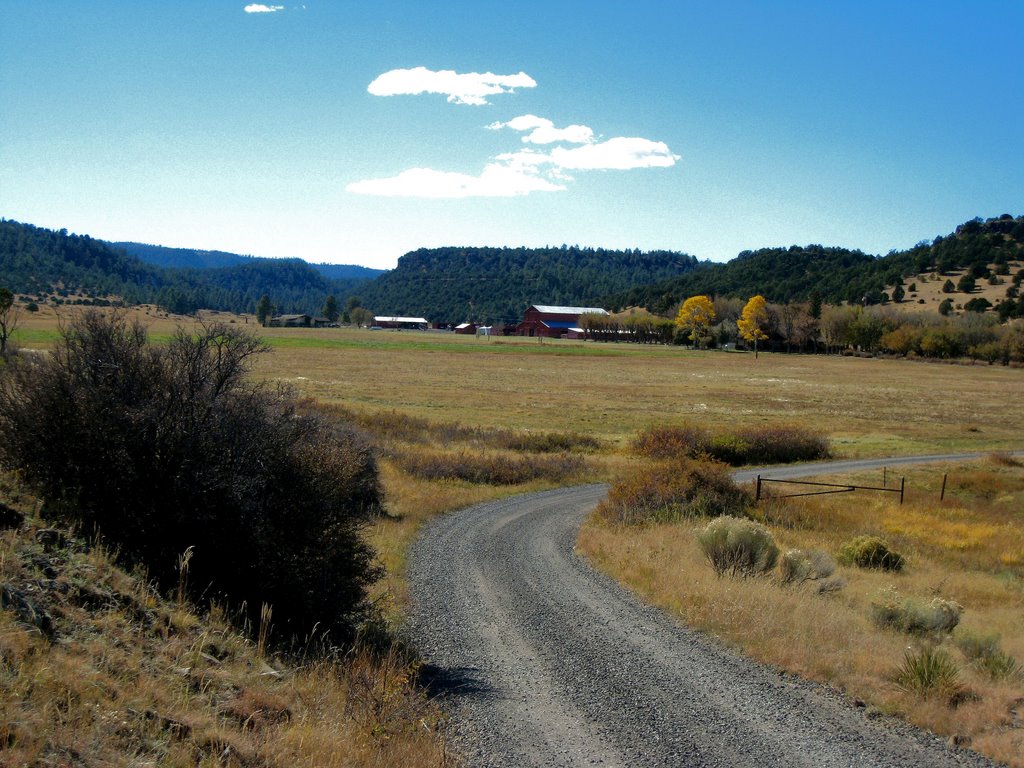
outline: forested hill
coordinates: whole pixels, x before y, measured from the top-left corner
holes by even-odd
[[[84,235],[68,234],[66,230],[55,231],[7,220],[0,220],[0,282],[15,292],[40,295],[59,290],[96,296],[119,296],[130,302],[143,301],[166,283],[163,271],[137,259],[103,241]]]
[[[220,251],[168,247],[127,241],[110,243],[115,247],[121,249],[147,263],[162,267],[185,269],[212,269],[244,265],[263,260],[253,256]],[[385,271],[357,265],[306,262],[316,271],[331,280],[353,281],[372,280]]]
[[[0,283],[16,292],[40,296],[52,293],[65,297],[77,294],[93,297],[119,297],[128,303],[152,302],[176,313],[189,313],[201,308],[252,313],[261,295],[268,294],[279,312],[305,312],[317,315],[326,297],[333,294],[340,302],[367,281],[359,278],[337,279],[328,277],[301,259],[273,259],[245,258],[234,266],[199,269],[169,269],[148,264],[112,244],[83,235],[68,234],[65,230],[55,231],[7,220],[0,220]]]
[[[1005,215],[987,220],[977,218],[960,225],[954,232],[903,251],[894,251],[883,257],[868,255],[861,251],[816,245],[769,248],[743,252],[730,262],[723,264],[704,262],[686,274],[605,297],[605,304],[612,307],[645,306],[656,312],[665,312],[690,296],[702,294],[747,298],[758,293],[777,303],[807,300],[816,294],[828,303],[853,302],[880,303],[885,288],[901,282],[904,277],[930,271],[944,272],[1019,259],[1024,251],[1024,216]]]
[[[458,322],[469,321],[489,323],[518,321],[529,304],[592,306],[604,296],[688,272],[696,266],[698,260],[686,254],[668,251],[611,250],[562,246],[545,248],[480,248],[454,247],[418,250],[400,257],[396,268],[360,289],[363,304],[376,314],[423,316],[434,322]]]

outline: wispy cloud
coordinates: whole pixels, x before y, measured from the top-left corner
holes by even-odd
[[[497,162],[488,164],[478,176],[454,172],[440,171],[428,168],[415,168],[404,171],[395,177],[360,181],[349,184],[345,190],[359,194],[392,197],[441,198],[494,197],[514,197],[540,191],[559,191],[565,188],[527,169],[517,168],[504,163]]]
[[[449,103],[472,105],[488,105],[487,97],[499,94],[510,93],[516,88],[536,88],[536,82],[524,72],[512,75],[498,75],[491,73],[460,73],[450,70],[433,71],[421,66],[410,69],[396,69],[382,74],[369,84],[367,91],[377,96],[416,95],[426,93],[446,95]]]
[[[583,125],[571,125],[560,129],[555,127],[553,121],[530,114],[526,114],[515,118],[507,122],[495,122],[487,127],[493,130],[499,130],[503,128],[509,128],[516,131],[527,132],[522,138],[523,143],[548,144],[563,141],[573,143],[584,144],[592,142],[595,138],[592,129]]]
[[[620,137],[572,148],[556,147],[549,152],[525,150],[497,155],[485,167],[479,176],[424,168],[414,168],[389,178],[366,180],[348,184],[346,191],[359,194],[395,197],[447,198],[523,196],[534,192],[565,191],[567,182],[574,180],[566,171],[617,170],[673,166],[679,159],[664,143],[640,138]]]
[[[285,6],[281,5],[249,4],[244,7],[244,13],[274,13],[285,9]]]
[[[618,137],[601,142],[573,148],[555,147],[550,154],[551,161],[558,169],[575,170],[628,170],[640,168],[669,167],[674,166],[679,157],[671,152],[666,144],[642,138]]]

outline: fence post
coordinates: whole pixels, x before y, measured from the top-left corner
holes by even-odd
[[[944,495],[946,487],[947,477],[948,475],[944,473],[940,495],[940,501],[944,500]]]
[[[902,505],[904,500],[905,482],[905,477],[901,477],[900,490],[900,505]]]
[[[761,476],[758,474],[756,478],[756,490],[755,501],[759,501],[761,497]]]
[[[887,467],[883,466],[883,488],[887,487]]]

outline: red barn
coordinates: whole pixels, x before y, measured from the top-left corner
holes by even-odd
[[[580,326],[580,317],[584,314],[594,314],[609,315],[607,311],[601,308],[547,306],[542,305],[532,305],[525,312],[522,320],[516,327],[516,335],[520,336],[558,338],[581,338],[584,332]]]

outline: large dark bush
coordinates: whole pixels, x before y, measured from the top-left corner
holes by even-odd
[[[193,599],[217,598],[257,622],[262,602],[272,604],[277,636],[305,638],[316,628],[338,643],[349,639],[364,607],[365,588],[377,577],[371,551],[358,535],[362,522],[379,508],[379,487],[373,454],[351,428],[313,415],[298,415],[290,392],[253,383],[246,374],[265,346],[248,333],[222,324],[204,327],[194,334],[180,329],[166,345],[151,345],[141,325],[90,311],[68,325],[50,357],[17,365],[0,382],[0,464],[15,470],[43,497],[47,515],[62,517],[103,534],[130,564],[141,564],[164,588],[179,583],[178,558],[189,546],[194,548],[186,578]]]

